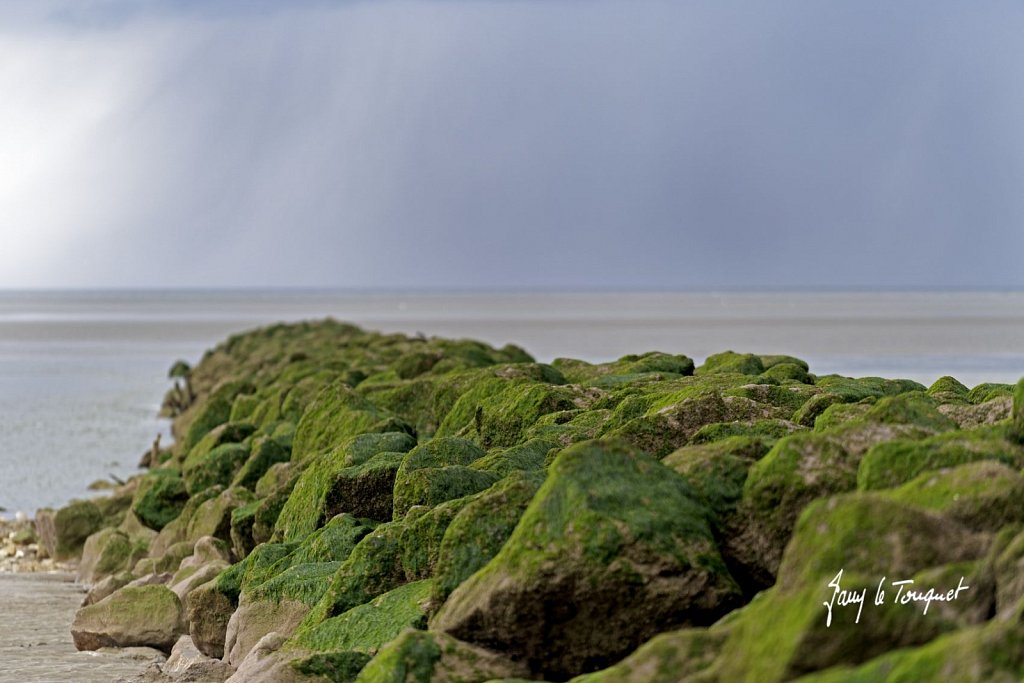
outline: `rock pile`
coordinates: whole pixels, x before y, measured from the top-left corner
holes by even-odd
[[[697,366],[686,356],[648,352],[597,365],[567,358],[539,364],[518,347],[372,333],[335,321],[268,327],[232,337],[191,366],[177,362],[164,408],[173,419],[174,445],[147,452],[147,471],[105,496],[37,514],[39,547],[56,560],[78,558],[79,579],[93,586],[71,629],[78,648],[150,646],[171,654],[151,680],[424,682],[522,679],[587,682],[924,680],[934,675],[955,680],[1020,679],[1024,671],[1024,384],[968,387],[948,377],[927,388],[911,381],[814,375],[799,358],[724,352]],[[961,586],[955,600],[933,598]]]

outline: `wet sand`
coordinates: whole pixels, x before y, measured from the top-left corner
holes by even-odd
[[[3,618],[0,622],[0,681],[17,681],[21,683],[108,683],[125,681],[142,673],[158,653],[152,650],[135,649],[118,652],[78,652],[72,642],[70,626],[83,595],[69,574],[26,573],[22,574],[0,573],[0,603],[3,607]]]

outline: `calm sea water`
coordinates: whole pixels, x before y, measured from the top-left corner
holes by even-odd
[[[495,344],[518,343],[544,362],[563,355],[598,361],[651,349],[688,354],[698,360],[724,349],[798,355],[809,361],[814,372],[907,377],[927,384],[948,373],[971,385],[985,381],[1013,382],[1024,375],[1024,293],[632,294],[387,295],[310,292],[0,292],[0,505],[10,514],[63,503],[86,494],[88,482],[113,475],[123,478],[135,472],[140,455],[167,425],[155,417],[167,384],[166,370],[177,357],[196,362],[204,350],[230,333],[273,322],[332,316],[374,329],[482,339]]]

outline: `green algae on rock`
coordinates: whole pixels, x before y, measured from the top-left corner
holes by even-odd
[[[246,680],[480,682],[490,679],[577,680],[581,683],[697,681],[868,680],[942,676],[956,680],[1018,679],[1022,672],[1017,643],[1024,604],[1024,384],[966,386],[947,376],[927,388],[911,380],[814,375],[807,363],[791,356],[728,352],[710,355],[699,368],[688,356],[648,351],[597,364],[563,357],[541,364],[517,347],[366,331],[332,320],[273,326],[233,336],[193,365],[179,364],[164,404],[176,443],[151,452],[147,471],[105,497],[38,514],[40,543],[54,555],[82,558],[80,576],[97,583],[76,627],[91,644],[133,642],[132,629],[162,649],[187,632],[201,653],[222,659]],[[926,616],[914,605],[871,606],[857,623],[844,608],[824,627],[829,585],[841,568],[844,588],[873,590],[884,576],[940,588],[964,580],[971,588],[955,602],[933,604]],[[143,610],[162,624],[143,624]]]
[[[548,476],[502,550],[486,566],[457,588],[431,622],[431,627],[469,642],[500,649],[538,672],[557,677],[596,668],[627,653],[657,631],[681,625],[709,623],[737,604],[739,591],[716,550],[708,520],[708,512],[685,481],[669,468],[619,440],[578,444],[558,455]]]

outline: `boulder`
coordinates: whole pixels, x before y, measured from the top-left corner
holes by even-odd
[[[291,494],[287,499],[276,521],[275,538],[286,541],[300,540],[337,514],[347,512],[357,516],[384,521],[390,520],[392,511],[392,490],[395,476],[404,454],[415,445],[415,440],[403,433],[363,434],[348,440],[323,456],[314,457],[297,481]]]
[[[168,653],[180,635],[187,631],[181,602],[171,590],[161,584],[135,587],[129,586],[120,589],[97,603],[78,609],[71,629],[75,647],[80,650],[93,650],[109,646],[116,647],[149,646]]]
[[[189,634],[196,648],[205,655],[220,660],[224,654],[224,647],[228,622],[235,609],[235,605],[218,587],[216,578],[191,590],[186,596],[186,613]]]
[[[78,581],[87,584],[92,584],[110,575],[131,569],[140,558],[146,553],[147,547],[145,543],[135,541],[121,531],[108,527],[89,536],[83,547],[82,557],[77,570]]]
[[[134,495],[131,509],[141,523],[158,532],[179,515],[187,502],[189,497],[184,481],[175,470],[161,469],[152,469],[142,477]]]
[[[623,442],[607,440],[580,443],[559,453],[548,476],[501,551],[482,569],[456,588],[431,622],[431,628],[470,642],[500,650],[514,660],[526,662],[534,674],[562,678],[611,664],[659,631],[681,626],[709,624],[738,604],[741,593],[718,553],[708,520],[709,513],[690,486],[675,472]]]
[[[93,501],[76,501],[58,510],[42,509],[37,511],[35,519],[36,529],[41,543],[46,549],[49,556],[61,562],[80,556],[86,539],[102,527],[104,520],[99,508]]]
[[[167,659],[160,667],[161,673],[177,681],[206,681],[217,682],[224,681],[233,673],[233,669],[226,663],[215,658],[209,656],[199,650],[188,635],[182,635],[173,647]]]
[[[512,661],[498,653],[460,641],[447,634],[434,631],[419,631],[409,629],[388,644],[362,671],[355,680],[359,683],[418,683],[425,680],[434,683],[457,683],[461,681],[483,681],[497,679],[517,679],[530,677],[526,666]]]

